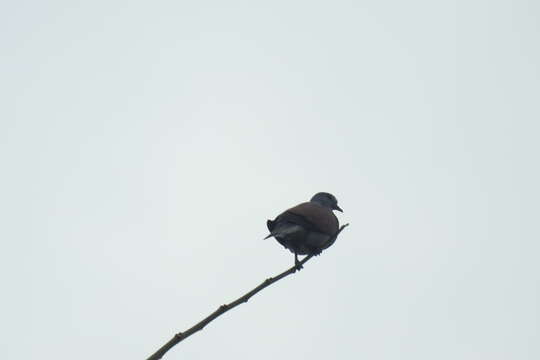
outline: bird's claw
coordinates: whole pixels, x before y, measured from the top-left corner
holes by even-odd
[[[303,267],[302,263],[298,260],[298,257],[296,253],[295,254],[295,267],[296,271],[300,271]]]

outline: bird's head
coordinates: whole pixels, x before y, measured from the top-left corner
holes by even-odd
[[[338,202],[335,196],[329,193],[325,192],[319,192],[312,197],[310,201],[333,210],[336,210],[342,212],[344,211],[338,206]]]

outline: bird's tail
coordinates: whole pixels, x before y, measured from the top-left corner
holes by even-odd
[[[275,235],[272,234],[272,233],[274,226],[274,222],[271,220],[267,220],[267,228],[269,229],[270,233],[270,234],[266,236],[263,240],[267,239]]]

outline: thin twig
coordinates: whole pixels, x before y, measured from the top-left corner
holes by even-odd
[[[247,302],[251,297],[263,289],[283,278],[297,271],[297,267],[296,265],[292,267],[276,276],[267,279],[252,290],[230,303],[222,305],[215,311],[205,318],[184,332],[180,332],[174,335],[172,339],[170,340],[146,360],[157,360],[162,358],[164,354],[177,344],[194,333],[201,330],[212,321],[224,313],[239,305],[239,304]],[[341,226],[334,236],[329,240],[332,244],[342,230],[350,224],[346,224]],[[315,255],[308,255],[300,261],[300,267],[312,258]]]

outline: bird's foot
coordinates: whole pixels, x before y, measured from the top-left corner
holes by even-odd
[[[303,267],[303,266],[300,261],[299,261],[297,256],[295,254],[295,265],[296,271],[300,271]]]

